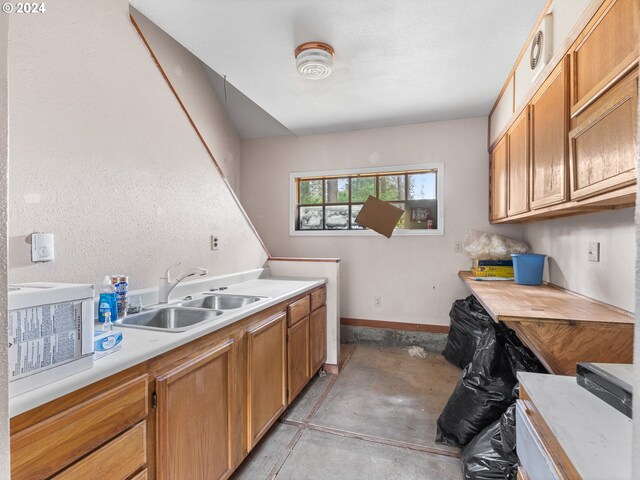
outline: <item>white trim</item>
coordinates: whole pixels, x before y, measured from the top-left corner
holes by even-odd
[[[296,204],[295,192],[296,178],[351,175],[374,173],[397,172],[419,170],[437,170],[437,184],[436,193],[438,205],[438,228],[429,230],[425,229],[408,230],[400,229],[395,229],[392,236],[444,236],[444,177],[445,165],[443,161],[438,163],[399,165],[353,169],[304,172],[291,172],[289,180],[289,236],[311,237],[326,236],[378,236],[378,233],[370,230],[295,230]]]

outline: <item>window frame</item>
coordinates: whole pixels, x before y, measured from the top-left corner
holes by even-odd
[[[379,236],[380,234],[369,229],[325,230],[297,230],[296,225],[298,204],[296,179],[303,178],[352,176],[362,174],[366,175],[377,174],[383,176],[388,173],[422,170],[436,170],[436,194],[438,218],[438,229],[394,229],[393,236],[444,236],[444,181],[445,167],[444,162],[433,163],[400,165],[351,169],[299,172],[292,172],[289,176],[289,236],[301,236],[305,237],[316,236]],[[376,195],[378,186],[376,181]],[[388,203],[397,203],[393,200]]]

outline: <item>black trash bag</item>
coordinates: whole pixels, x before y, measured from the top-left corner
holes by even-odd
[[[457,300],[453,303],[450,312],[450,329],[448,334],[447,343],[444,349],[443,354],[447,360],[460,368],[466,367],[471,361],[475,352],[477,344],[485,329],[493,324],[492,319],[472,294],[466,298]]]
[[[464,369],[460,379],[437,421],[437,431],[436,442],[454,446],[462,447],[468,443],[485,427],[498,419],[515,399],[512,391],[517,382],[508,364],[501,344],[498,340],[496,329],[493,324],[483,332],[472,361]]]
[[[515,403],[513,403],[498,420],[488,426],[477,435],[461,452],[461,457],[463,469],[463,479],[468,480],[515,480],[517,475],[518,459],[515,449]]]
[[[500,323],[496,328],[499,342],[502,344],[505,356],[514,377],[517,377],[517,372],[548,373],[546,369],[534,354],[523,344],[514,331],[506,327],[504,324]]]
[[[518,464],[518,458],[516,450],[516,426],[515,409],[516,403],[514,402],[503,414],[500,419],[500,442],[492,443],[495,451],[503,458],[514,464]],[[512,392],[513,396],[516,400],[519,396],[519,385],[517,383]]]

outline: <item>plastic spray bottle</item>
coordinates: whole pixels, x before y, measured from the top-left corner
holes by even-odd
[[[117,318],[117,301],[115,288],[114,288],[109,277],[105,276],[102,289],[100,295],[98,309],[98,318],[99,322],[104,323],[106,319],[104,313],[109,312],[110,319]]]

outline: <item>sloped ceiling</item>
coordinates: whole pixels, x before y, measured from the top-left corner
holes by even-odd
[[[260,108],[275,120],[272,124],[266,116],[258,128],[248,126],[241,135],[245,137],[285,134],[287,129],[297,135],[311,134],[487,115],[543,6],[545,0],[325,0],[321,2],[306,0],[180,0],[131,0],[131,4],[187,48],[212,70],[214,83],[223,75],[231,85],[259,108],[240,108],[234,123],[242,125],[255,120]],[[296,46],[306,41],[325,41],[336,49],[335,71],[329,78],[318,81],[308,81],[297,73],[293,53]]]

